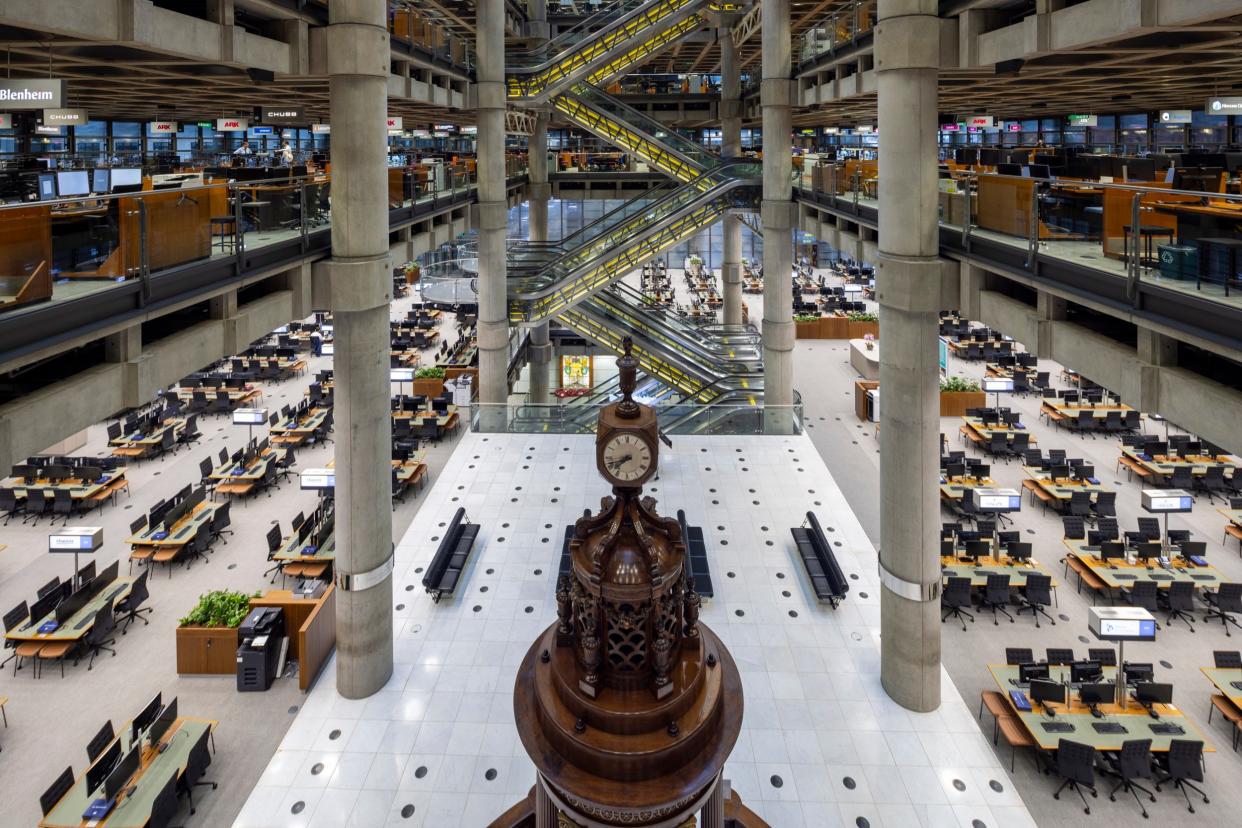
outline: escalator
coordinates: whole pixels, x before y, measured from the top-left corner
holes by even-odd
[[[721,165],[688,183],[657,188],[655,201],[650,200],[652,192],[625,204],[575,234],[557,243],[516,245],[509,254],[509,319],[515,324],[533,324],[562,313],[630,273],[649,260],[718,221],[729,208],[753,208],[759,195],[759,165],[736,162]]]
[[[740,4],[716,0],[618,0],[549,43],[545,48],[524,53],[506,54],[507,93],[510,100],[542,103],[580,81],[600,85],[646,61],[683,37],[708,23],[699,13],[710,10],[734,10]]]

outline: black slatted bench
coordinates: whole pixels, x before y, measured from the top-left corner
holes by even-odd
[[[801,527],[793,527],[791,531],[801,559],[811,581],[812,587],[819,601],[830,603],[834,609],[845,598],[849,588],[848,583],[836,559],[831,547],[814,513],[808,510],[806,524]]]
[[[480,528],[479,524],[468,523],[464,508],[458,508],[444,535],[434,556],[424,575],[422,583],[435,602],[439,601],[442,596],[453,593],[464,569]]]
[[[708,563],[704,534],[701,527],[688,525],[683,510],[679,510],[677,514],[678,520],[681,526],[691,573],[694,579],[695,591],[702,597],[714,597],[714,591]]]

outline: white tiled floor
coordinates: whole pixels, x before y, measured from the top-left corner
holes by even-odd
[[[947,675],[942,676],[943,704],[934,714],[911,714],[889,700],[880,687],[875,552],[808,438],[804,437],[706,437],[675,439],[673,449],[662,449],[660,477],[647,488],[666,515],[684,507],[689,522],[704,526],[717,597],[705,602],[701,619],[722,637],[742,671],[746,704],[743,731],[725,772],[748,805],[778,828],[951,826],[1020,828],[1035,824]],[[563,528],[608,492],[595,468],[592,437],[467,434],[397,549],[394,675],[384,690],[365,701],[344,701],[335,692],[335,660],[316,684],[236,822],[236,826],[484,826],[528,791],[535,776],[514,729],[511,690],[517,664],[536,635],[555,619],[553,591]],[[815,510],[852,582],[849,598],[835,611],[815,603],[788,531],[801,523],[807,509]],[[434,605],[421,586],[421,571],[434,552],[442,527],[459,505],[483,528],[457,595]]]

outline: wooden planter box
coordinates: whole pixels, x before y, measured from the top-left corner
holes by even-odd
[[[443,391],[444,383],[446,382],[446,378],[426,378],[422,379],[414,379],[412,383],[412,394],[416,396],[425,396],[431,398],[439,396]]]
[[[879,336],[879,325],[878,321],[851,321],[847,320],[847,338],[852,339],[862,339],[866,334],[870,334],[878,340]]]
[[[966,410],[970,408],[980,408],[986,406],[986,395],[983,391],[975,392],[940,392],[940,416],[965,416]]]
[[[176,632],[176,664],[178,674],[189,675],[199,674],[234,675],[236,670],[236,653],[238,645],[237,628],[195,627],[177,627]]]
[[[864,334],[870,333],[878,338],[879,332],[878,322],[856,322],[844,317],[826,316],[813,321],[803,322],[795,322],[795,339],[848,339],[863,338]]]

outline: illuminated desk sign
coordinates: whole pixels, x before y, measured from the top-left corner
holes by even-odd
[[[1188,109],[1179,109],[1177,110],[1164,110],[1160,111],[1160,123],[1165,124],[1190,124],[1192,121],[1192,111]]]
[[[979,115],[969,116],[966,122],[968,127],[983,129],[993,129],[995,125],[993,116]]]
[[[1103,641],[1121,642],[1130,641],[1156,641],[1156,620],[1147,610],[1136,607],[1089,607],[1089,629],[1096,638]]]
[[[52,126],[76,126],[85,124],[90,120],[86,109],[59,109],[44,109],[42,118],[45,125]]]
[[[390,368],[390,382],[411,382],[414,378],[414,368]]]
[[[249,127],[249,120],[244,118],[220,118],[216,120],[215,130],[221,132],[245,132]]]
[[[321,345],[320,354],[326,356],[334,356],[334,343],[330,342],[325,342]]]
[[[268,416],[268,410],[261,408],[237,408],[232,413],[232,420],[233,424],[253,426],[266,424]]]
[[[331,130],[330,124],[319,123],[311,125],[311,130],[312,134],[330,134]]]
[[[1215,115],[1236,114],[1242,113],[1242,97],[1236,96],[1229,96],[1225,97],[1215,97],[1207,99],[1205,108],[1207,113]]]
[[[67,553],[71,554],[92,553],[99,549],[103,542],[103,532],[102,527],[73,527],[60,530],[49,535],[49,553]]]
[[[304,109],[300,107],[283,107],[269,106],[262,109],[262,121],[267,124],[296,125],[305,124],[307,120]]]
[[[335,487],[335,469],[329,468],[313,468],[303,470],[300,475],[300,489],[305,490],[332,491]]]
[[[1014,389],[1014,379],[994,377],[996,378],[982,378],[981,385],[983,392],[1012,392]]]
[[[56,108],[61,107],[65,97],[66,81],[59,79],[8,78],[0,80],[0,108],[8,110],[26,110]]]
[[[389,131],[403,131],[403,117],[397,117],[389,116],[386,120],[386,126]]]
[[[1093,114],[1068,114],[1066,118],[1068,125],[1073,126],[1098,127],[1098,117]]]
[[[153,121],[148,123],[148,133],[154,135],[160,135],[175,134],[178,130],[178,124],[174,121]]]
[[[978,511],[991,513],[1020,511],[1021,506],[1021,495],[1017,490],[1004,488],[975,488],[974,493],[975,504]]]
[[[1193,510],[1194,499],[1193,495],[1183,490],[1169,489],[1144,489],[1141,494],[1141,504],[1145,511],[1158,514],[1179,513],[1187,513]]]
[[[251,133],[257,136],[260,135],[270,135],[274,134],[274,128],[271,126],[257,126],[250,129]]]

